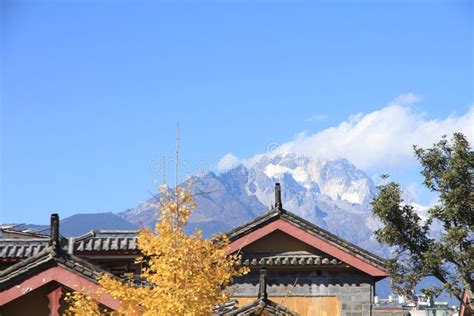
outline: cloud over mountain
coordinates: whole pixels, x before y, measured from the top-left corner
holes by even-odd
[[[218,170],[227,170],[231,169],[235,167],[240,163],[240,159],[234,155],[230,153],[225,155],[218,161],[216,166]]]
[[[474,141],[474,105],[465,113],[461,115],[453,114],[447,117],[438,119],[428,119],[425,114],[416,111],[413,106],[421,99],[414,94],[410,93],[401,95],[390,102],[384,108],[368,113],[357,113],[349,117],[338,125],[312,134],[300,133],[295,140],[279,145],[272,144],[266,153],[262,153],[246,160],[246,164],[251,164],[262,156],[271,156],[282,153],[292,153],[301,154],[317,158],[336,159],[343,158],[347,159],[357,167],[367,171],[373,168],[382,168],[405,167],[414,163],[413,145],[428,147],[439,140],[442,135],[450,135],[455,132],[462,132],[470,141]],[[232,154],[226,154],[218,163],[218,170],[227,170],[243,161]]]
[[[280,150],[284,152],[304,154],[315,157],[324,157],[329,159],[346,158],[360,168],[366,170],[373,167],[388,166],[406,166],[414,161],[412,146],[415,144],[424,147],[429,146],[438,141],[443,134],[449,135],[455,132],[463,132],[470,140],[474,139],[474,106],[470,107],[469,111],[463,115],[451,115],[443,119],[428,119],[421,113],[414,111],[412,105],[420,100],[415,94],[406,94],[400,96],[381,109],[367,114],[359,113],[351,116],[337,126],[326,129],[311,135],[300,134],[295,140],[282,145]]]

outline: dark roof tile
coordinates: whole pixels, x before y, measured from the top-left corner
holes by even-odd
[[[21,259],[33,256],[37,254],[43,250],[48,246],[49,240],[45,239],[18,239],[2,238],[0,241],[0,258],[17,259]]]
[[[343,262],[334,258],[330,257],[326,257],[322,258],[318,255],[304,251],[300,251],[298,252],[276,253],[243,253],[241,263],[246,266],[253,266],[276,265],[298,265],[302,266],[317,265],[334,265],[343,264]]]
[[[42,251],[31,257],[21,261],[0,272],[0,290],[6,289],[24,279],[29,277],[32,273],[36,274],[45,269],[52,266],[61,266],[66,269],[73,271],[92,281],[97,282],[97,279],[103,274],[107,274],[114,278],[110,273],[96,266],[91,263],[69,254],[64,249],[55,249],[51,247],[46,247]]]
[[[74,253],[89,251],[136,251],[137,249],[136,245],[137,235],[137,231],[92,231],[84,235],[77,237],[74,242]]]

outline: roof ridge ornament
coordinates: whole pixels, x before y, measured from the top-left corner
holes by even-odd
[[[275,209],[281,212],[283,209],[281,197],[281,187],[280,183],[275,183]]]

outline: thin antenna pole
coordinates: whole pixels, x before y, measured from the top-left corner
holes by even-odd
[[[176,135],[176,156],[175,175],[175,187],[177,187],[178,183],[179,162],[179,144],[180,146],[179,122],[177,122]]]
[[[175,188],[174,192],[176,205],[175,220],[175,224],[177,229],[179,225],[179,210],[180,204],[179,206],[178,187],[178,182],[179,176],[178,178],[179,166],[179,150],[180,140],[179,135],[179,122],[177,122],[176,131],[176,155],[175,160],[176,158],[175,171]]]
[[[166,158],[164,154],[163,153],[161,157],[162,171],[162,184],[166,184],[166,173],[167,169]]]

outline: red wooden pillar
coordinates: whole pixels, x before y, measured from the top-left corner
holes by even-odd
[[[60,316],[59,311],[60,304],[60,300],[62,295],[62,288],[63,287],[59,286],[58,287],[49,293],[48,296],[49,302],[50,316]]]

